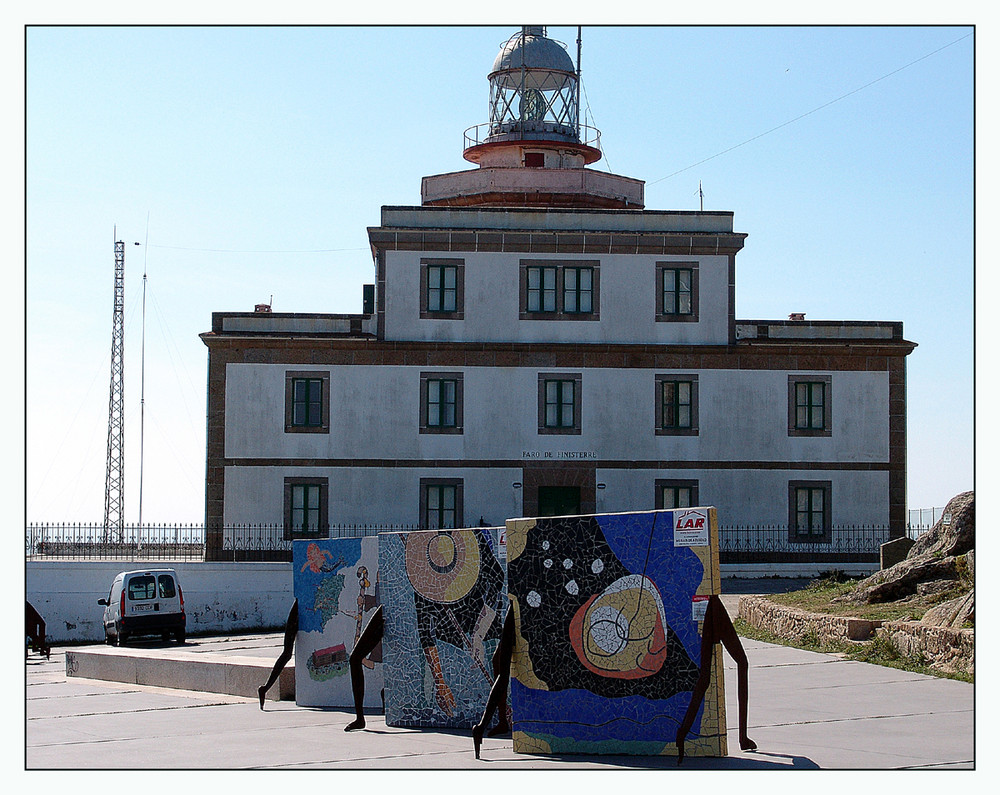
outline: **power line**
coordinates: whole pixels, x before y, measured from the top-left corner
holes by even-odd
[[[212,248],[203,248],[185,247],[153,244],[149,247],[155,248],[186,251],[220,253],[255,254],[308,254],[329,253],[359,251],[366,251],[370,249],[364,247],[356,248],[324,249],[302,250],[247,250]]]
[[[968,38],[974,34],[970,33],[962,37],[918,58],[911,62],[819,106],[794,118],[718,153],[672,173],[664,177],[647,183],[647,185],[652,185],[670,178],[723,155],[772,133],[832,105],[896,74]]]

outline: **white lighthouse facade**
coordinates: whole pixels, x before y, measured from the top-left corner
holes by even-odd
[[[715,505],[722,525],[770,524],[783,527],[789,543],[831,544],[838,526],[880,525],[896,537],[905,531],[905,358],[915,345],[903,339],[902,323],[736,319],[736,257],[747,235],[733,230],[733,213],[646,210],[642,181],[587,168],[601,157],[598,132],[579,123],[579,76],[569,53],[539,26],[525,26],[503,45],[488,75],[490,119],[467,130],[464,155],[474,168],[423,178],[420,206],[383,206],[379,224],[368,229],[375,264],[371,305],[358,315],[217,312],[203,338],[209,353],[206,517],[210,550],[224,546],[226,527],[243,523],[281,524],[288,538],[325,537],[340,524],[462,527],[514,517]]]

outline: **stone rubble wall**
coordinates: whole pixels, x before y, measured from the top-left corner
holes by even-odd
[[[923,657],[931,667],[946,671],[974,674],[975,650],[974,629],[956,629],[944,627],[930,626],[915,621],[893,621],[884,623],[880,630],[898,651],[905,656],[916,658]]]
[[[951,672],[974,673],[974,630],[927,626],[913,621],[878,621],[816,613],[776,604],[762,596],[749,595],[739,597],[738,616],[752,626],[789,640],[800,641],[808,637],[812,640],[818,639],[824,643],[871,640],[878,634],[883,635],[902,655],[918,659],[923,658],[929,666]]]
[[[809,636],[824,642],[833,642],[846,640],[859,641],[870,639],[882,622],[816,613],[776,604],[763,596],[740,596],[738,604],[738,615],[750,625],[787,639],[800,641]]]

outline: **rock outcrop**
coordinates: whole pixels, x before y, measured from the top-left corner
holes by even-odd
[[[959,629],[975,623],[975,605],[974,590],[970,590],[966,595],[943,603],[927,610],[920,623],[928,625],[955,629]]]
[[[937,524],[916,541],[904,560],[859,582],[851,593],[840,598],[851,601],[870,604],[896,601],[916,594],[925,595],[947,591],[964,582],[969,582],[970,591],[961,597],[937,606],[926,614],[924,623],[934,623],[941,626],[960,627],[974,620],[974,594],[971,588],[974,566],[975,519],[974,493],[970,491],[958,495],[949,502]]]
[[[975,519],[974,492],[970,491],[958,495],[949,502],[939,520],[930,530],[919,537],[908,554],[908,559],[929,554],[939,554],[945,557],[962,555],[975,548]]]

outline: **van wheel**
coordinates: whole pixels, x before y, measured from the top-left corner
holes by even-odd
[[[115,638],[115,645],[119,647],[124,646],[127,641],[127,635],[123,632],[119,631]]]
[[[185,630],[176,630],[175,635],[176,643],[181,644],[185,643],[186,638],[186,634]]]

